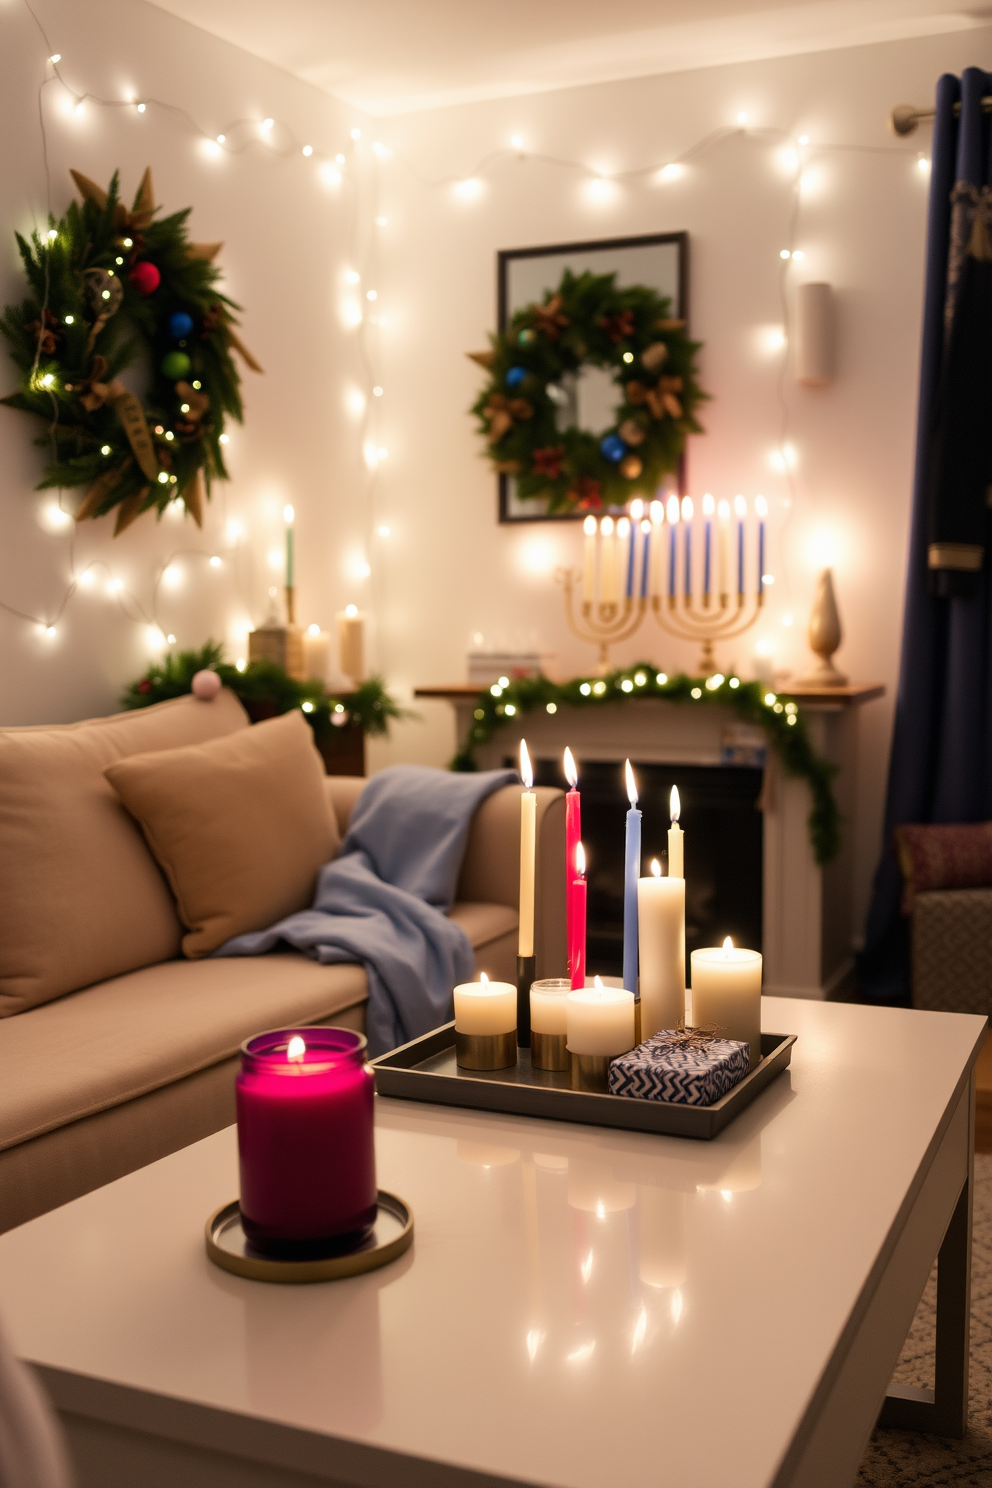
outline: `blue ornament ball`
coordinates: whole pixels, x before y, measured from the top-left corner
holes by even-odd
[[[505,383],[507,387],[514,388],[519,386],[524,380],[527,374],[526,369],[518,366],[513,366],[507,372],[505,378]]]
[[[187,337],[193,329],[193,320],[186,312],[178,311],[169,316],[168,326],[170,335],[173,339],[178,341]]]
[[[601,440],[600,449],[604,458],[613,463],[619,463],[623,458],[626,452],[625,442],[616,434],[609,434]]]

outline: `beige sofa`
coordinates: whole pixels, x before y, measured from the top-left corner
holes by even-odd
[[[334,1024],[362,1029],[367,991],[365,970],[359,965],[322,966],[293,952],[246,959],[183,961],[178,950],[182,931],[170,893],[137,827],[102,776],[107,764],[130,754],[194,743],[249,725],[240,704],[227,692],[208,704],[188,696],[135,713],[54,728],[0,730],[0,1169],[0,1232],[218,1130],[234,1120],[233,1085],[239,1044],[250,1034],[272,1026]],[[487,798],[473,819],[451,918],[463,927],[475,950],[477,966],[494,977],[514,979],[519,868],[519,787],[506,787]],[[538,790],[537,975],[560,975],[564,968],[564,812],[561,792]],[[363,780],[329,776],[325,786],[342,837]]]

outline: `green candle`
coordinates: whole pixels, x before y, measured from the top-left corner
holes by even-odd
[[[286,588],[294,588],[294,524],[295,514],[293,506],[287,504],[284,509],[283,516],[286,527],[286,571],[285,584]]]

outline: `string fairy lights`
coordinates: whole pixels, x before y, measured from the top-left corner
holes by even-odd
[[[911,161],[917,179],[927,180],[930,160],[899,142],[874,146],[816,141],[786,128],[751,125],[747,111],[739,110],[731,123],[713,128],[680,152],[629,169],[605,171],[585,161],[529,149],[523,133],[515,132],[466,170],[436,178],[427,177],[394,145],[377,138],[366,144],[361,127],[353,125],[340,145],[323,147],[312,139],[299,137],[293,127],[274,113],[260,118],[241,117],[209,130],[184,107],[147,93],[108,99],[68,81],[68,61],[51,44],[30,0],[23,0],[45,46],[46,74],[39,85],[39,114],[50,210],[51,194],[44,99],[53,88],[60,90],[61,113],[70,125],[89,107],[129,112],[145,118],[158,113],[186,131],[199,147],[220,159],[259,154],[272,161],[313,171],[315,185],[348,191],[351,213],[352,267],[347,270],[339,309],[345,330],[357,333],[365,384],[354,403],[366,486],[367,545],[387,539],[392,527],[379,510],[379,477],[389,455],[384,420],[389,404],[378,369],[380,332],[389,322],[383,310],[377,269],[379,237],[391,222],[380,201],[383,169],[401,169],[425,188],[448,192],[467,207],[483,201],[489,191],[506,186],[506,166],[532,170],[536,166],[578,177],[590,206],[600,215],[617,204],[621,187],[666,188],[684,180],[696,162],[742,136],[757,147],[778,149],[790,209],[785,240],[777,251],[782,325],[773,351],[782,353],[776,385],[780,428],[769,461],[785,483],[783,536],[797,498],[797,460],[791,427],[791,405],[786,388],[791,336],[788,289],[790,272],[804,262],[804,250],[798,239],[804,187],[813,157],[856,152]],[[247,535],[238,518],[226,525],[227,550],[179,549],[158,565],[147,612],[129,589],[112,591],[126,617],[174,645],[172,633],[159,625],[157,604],[165,573],[181,557],[196,558],[206,570],[236,566]],[[110,570],[99,558],[76,572],[73,531],[69,532],[71,581],[50,615],[36,615],[0,599],[0,608],[54,638],[73,595],[94,587],[96,569]],[[47,506],[43,519],[54,536],[74,527],[73,518],[58,502]],[[375,578],[376,570],[364,557],[349,568],[353,578]]]

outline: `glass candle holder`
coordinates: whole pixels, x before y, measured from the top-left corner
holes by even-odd
[[[366,1060],[366,1037],[350,1030],[331,1027],[265,1031],[241,1045],[241,1068],[236,1079],[241,1219],[246,1236],[253,1246],[270,1254],[288,1257],[335,1253],[353,1248],[369,1235],[377,1216],[373,1105],[374,1075]]]
[[[531,1059],[533,1068],[554,1071],[565,1071],[570,1067],[567,1046],[566,998],[571,988],[570,978],[545,978],[532,982],[530,994],[531,1024]]]

